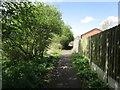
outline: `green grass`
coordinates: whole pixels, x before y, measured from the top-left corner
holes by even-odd
[[[103,81],[99,79],[97,73],[96,72],[91,70],[88,60],[83,56],[79,54],[75,53],[71,55],[72,65],[76,71],[77,73],[78,78],[80,79],[87,84],[88,88],[104,88],[104,90],[108,90],[109,89],[108,84],[109,83],[104,83]]]

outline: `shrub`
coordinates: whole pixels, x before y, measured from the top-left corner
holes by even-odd
[[[45,58],[36,57],[32,60],[26,60],[28,61],[22,60],[11,60],[3,61],[2,69],[4,70],[2,70],[3,78],[2,76],[3,84],[2,82],[3,88],[36,88],[45,87],[46,83],[49,81],[50,77],[50,75],[49,70],[53,68],[54,68],[54,66],[57,62],[57,57],[53,56],[49,57],[43,57]]]
[[[91,81],[97,78],[98,78],[97,75],[98,74],[94,72],[89,70],[83,70],[78,73],[77,74],[78,76],[84,80],[86,80],[89,81],[87,80]]]
[[[88,60],[86,58],[79,54],[74,53],[74,54],[71,55],[72,65],[75,69],[77,73],[78,78],[85,82],[88,86],[90,88],[101,88],[108,89],[108,85],[101,81],[98,77],[98,76],[96,72],[91,70],[90,67]]]

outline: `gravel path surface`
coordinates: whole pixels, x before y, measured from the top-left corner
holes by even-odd
[[[66,50],[68,51],[65,51],[61,53],[61,57],[59,61],[58,62],[58,66],[52,71],[53,77],[54,78],[50,81],[49,88],[85,88],[86,87],[84,83],[77,79],[74,69],[71,67],[70,58],[71,51],[70,50]]]

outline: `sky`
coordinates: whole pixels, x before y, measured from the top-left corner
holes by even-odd
[[[74,0],[76,1],[75,3],[73,0],[69,0],[67,3],[67,0],[63,2],[62,2],[59,0],[56,1],[58,2],[46,2],[49,0],[42,0],[45,2],[51,5],[51,4],[54,5],[55,3],[55,7],[59,8],[58,9],[62,14],[62,18],[65,23],[66,24],[71,26],[72,27],[71,31],[72,31],[75,37],[85,33],[95,28],[102,29],[102,23],[107,20],[111,20],[116,23],[117,23],[118,19],[118,4],[117,0],[108,0],[110,1],[112,2],[109,2],[105,0],[107,2],[94,2],[95,0],[90,1],[92,2],[88,2],[88,0],[87,0],[84,2],[80,1],[79,3],[78,0]],[[54,1],[56,0],[52,0]]]
[[[118,16],[118,3],[116,2],[59,2],[57,8],[58,6],[58,11],[59,9],[62,14],[62,18],[66,24],[70,25],[73,28],[71,29],[74,34],[75,37],[85,33],[95,28],[97,28],[101,29],[102,25],[101,27],[102,22],[103,22],[107,19],[111,19],[116,20]]]

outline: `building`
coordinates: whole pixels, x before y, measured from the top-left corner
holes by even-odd
[[[79,40],[82,38],[80,36],[76,36],[78,37],[75,37],[73,43],[73,47],[72,52],[74,52],[78,53]]]
[[[81,35],[81,39],[84,38],[97,34],[103,31],[97,28],[94,29],[89,31],[84,34]]]
[[[79,41],[80,39],[88,37],[99,33],[103,31],[97,28],[94,29],[89,31],[84,34],[83,34],[80,36],[78,36],[74,38],[73,47],[72,51],[78,53],[79,51],[78,52],[79,45]]]

